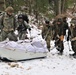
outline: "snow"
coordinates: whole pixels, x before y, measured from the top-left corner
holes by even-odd
[[[71,18],[69,17],[68,16],[67,21],[67,22],[70,27]]]
[[[73,52],[71,48],[70,41],[68,42],[64,40],[64,44],[65,50],[64,48],[64,53],[63,55],[59,55],[57,54],[58,52],[56,49],[56,48],[51,49],[51,51],[47,53],[47,57],[42,59],[29,60],[25,61],[14,62],[10,62],[0,61],[0,75],[76,75],[76,59],[72,57],[69,56],[70,53],[74,53]],[[32,35],[31,33],[32,38],[33,37],[35,38],[31,40],[33,41],[32,44],[33,44],[37,47],[42,47],[40,43],[41,41],[42,43],[44,46],[44,48],[46,48],[46,44],[45,44],[46,42],[42,39],[41,35],[37,35],[41,33],[40,32],[38,29],[38,33],[36,28],[31,32],[32,34],[34,30],[34,34]],[[17,43],[15,42],[8,42],[6,45],[8,44],[13,46],[13,47],[17,46]],[[51,45],[54,46],[54,41],[51,41]],[[24,44],[25,44],[23,40],[22,46]],[[22,40],[19,40],[21,41],[18,41],[19,44]],[[30,33],[28,36],[30,37]],[[28,41],[29,40],[25,41],[28,42]],[[68,50],[71,49],[71,51]],[[3,44],[2,47],[4,46]],[[4,41],[3,43],[5,43]]]
[[[0,45],[1,48],[4,49],[8,49],[13,50],[14,49],[19,50],[23,51],[21,50],[25,50],[27,53],[27,51],[32,52],[47,52],[48,51],[45,45],[46,45],[46,43],[41,41],[40,39],[39,41],[40,38],[38,36],[36,39],[35,37],[32,41],[32,42],[29,40],[19,40],[18,42],[10,41],[6,42],[5,40],[5,42],[1,42]],[[37,38],[38,40],[36,40]],[[40,37],[41,37],[41,36],[40,35]],[[44,43],[44,44],[43,45],[43,43]]]
[[[42,59],[38,59],[26,61],[16,62],[1,62],[0,65],[0,75],[67,75],[65,74],[70,75],[76,75],[76,66],[75,68],[76,64],[76,59],[75,59],[71,57],[69,57],[68,52],[69,52],[68,48],[65,48],[64,53],[62,56],[58,55],[57,54],[57,53],[56,49],[55,49],[50,52],[48,52],[47,57],[47,58]],[[65,47],[68,47],[67,42],[65,42]]]

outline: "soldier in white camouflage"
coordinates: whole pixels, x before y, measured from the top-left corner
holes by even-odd
[[[5,10],[5,12],[0,19],[0,23],[1,35],[2,38],[0,40],[3,41],[7,39],[5,38],[9,38],[10,41],[17,41],[17,38],[15,34],[14,33],[16,25],[16,21],[14,15],[13,16],[14,9],[13,8],[9,6],[9,8],[8,6]]]
[[[72,49],[74,53],[70,55],[73,56],[75,59],[76,57],[76,18],[73,18],[71,22],[70,31],[71,29],[71,41]]]

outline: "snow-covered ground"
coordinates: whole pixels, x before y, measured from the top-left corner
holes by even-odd
[[[73,58],[69,56],[69,53],[72,53],[68,50],[68,46],[66,41],[65,43],[65,47],[64,54],[62,56],[57,54],[57,50],[56,49],[50,50],[52,51],[47,53],[47,57],[43,59],[38,59],[25,61],[17,62],[0,62],[0,75],[76,75],[76,59]]]
[[[0,61],[0,75],[76,75],[76,59],[72,57],[69,56],[70,53],[74,53],[71,51],[69,51],[69,47],[68,42],[65,42],[64,40],[64,47],[65,47],[63,55],[58,55],[57,53],[59,52],[54,48],[49,52],[47,53],[47,57],[42,59],[37,59],[24,61],[14,62],[10,62]],[[32,29],[31,35],[27,35],[30,37],[30,36],[34,38],[33,41],[35,40],[39,40],[37,41],[41,40],[43,41],[41,37],[39,34],[42,32],[39,30],[38,31],[36,27],[35,29]],[[53,45],[53,42],[50,43]],[[41,43],[45,44],[43,42]],[[70,48],[71,50],[71,45]],[[70,42],[69,43],[70,45]]]

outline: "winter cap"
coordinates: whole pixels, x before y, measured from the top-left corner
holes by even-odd
[[[19,16],[18,14],[18,19],[23,19],[23,15],[21,13]]]
[[[62,19],[60,18],[58,18],[57,22],[62,22]]]
[[[5,11],[8,12],[13,12],[14,11],[13,7],[10,6],[6,8]]]

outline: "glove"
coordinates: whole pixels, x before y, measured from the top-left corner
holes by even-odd
[[[15,35],[18,35],[18,30],[16,30],[14,31]]]
[[[63,42],[64,37],[62,34],[60,37],[61,42],[62,40]]]

